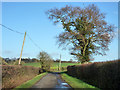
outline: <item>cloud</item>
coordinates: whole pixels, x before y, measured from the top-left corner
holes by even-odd
[[[4,53],[2,54],[12,54],[13,52],[8,50],[6,50],[2,52]]]

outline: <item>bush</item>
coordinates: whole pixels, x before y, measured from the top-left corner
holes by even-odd
[[[43,72],[42,71],[40,68],[29,66],[18,66],[20,65],[13,66],[3,65],[2,68],[2,88],[14,88],[19,85],[26,81],[31,79],[37,75]]]
[[[84,81],[86,81],[86,82],[95,86],[102,89],[107,89],[105,88],[113,89],[120,88],[120,70],[119,68],[120,64],[120,60],[115,60],[117,61],[100,62],[98,62],[87,64],[78,65],[70,66],[67,67],[67,73],[72,76],[76,77]]]

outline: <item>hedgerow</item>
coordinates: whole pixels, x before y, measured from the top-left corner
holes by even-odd
[[[31,79],[37,75],[43,72],[42,71],[40,68],[29,66],[25,66],[13,65],[15,66],[11,65],[3,65],[2,68],[2,88],[10,88],[8,89],[15,88],[17,86],[18,86],[24,82],[26,82],[26,81]]]
[[[107,88],[111,89],[115,89],[120,88],[120,67],[119,69],[120,65],[120,60],[116,60],[114,61],[100,62],[96,62],[88,64],[76,65],[72,66],[68,66],[67,69],[67,73],[72,76],[76,77],[90,84],[102,89],[107,89],[105,88],[109,89]]]

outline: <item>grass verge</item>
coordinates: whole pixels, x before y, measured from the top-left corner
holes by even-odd
[[[62,79],[64,79],[71,87],[75,89],[79,88],[83,88],[90,89],[101,90],[97,88],[82,81],[78,79],[68,75],[66,73],[62,73],[61,75]]]
[[[43,73],[39,75],[38,75],[32,79],[24,83],[19,86],[18,86],[12,90],[19,90],[21,88],[29,88],[33,86],[31,85],[33,85],[38,81],[44,76],[48,73],[46,72],[44,73]]]

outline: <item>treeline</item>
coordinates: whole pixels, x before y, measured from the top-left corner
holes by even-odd
[[[20,60],[26,63],[35,62],[39,62],[39,60],[35,58],[29,59],[31,58],[23,58]],[[9,63],[14,62],[17,60],[19,60],[19,58],[12,58],[14,59],[6,58],[2,58],[5,62]]]
[[[77,63],[74,61],[61,61],[61,63]],[[61,60],[54,60],[54,62],[59,62]]]
[[[18,58],[12,58],[14,59],[6,58],[2,58],[3,62],[3,64],[7,65],[6,64],[8,63],[9,64],[14,62],[20,59]],[[27,63],[39,62],[41,61],[35,58],[29,59],[31,58],[23,58],[20,60],[26,63]],[[76,63],[76,61],[61,61],[61,63]],[[58,60],[52,60],[55,62],[59,62],[61,60],[56,59]],[[5,62],[5,63],[4,64],[4,62]]]
[[[120,65],[120,60],[113,60],[115,61],[100,62],[96,62],[89,64],[85,64],[70,66],[67,67],[67,73],[72,76],[76,77],[88,83],[97,87],[101,89],[109,89],[107,88],[111,89],[111,90],[120,88],[120,67],[119,69]]]

